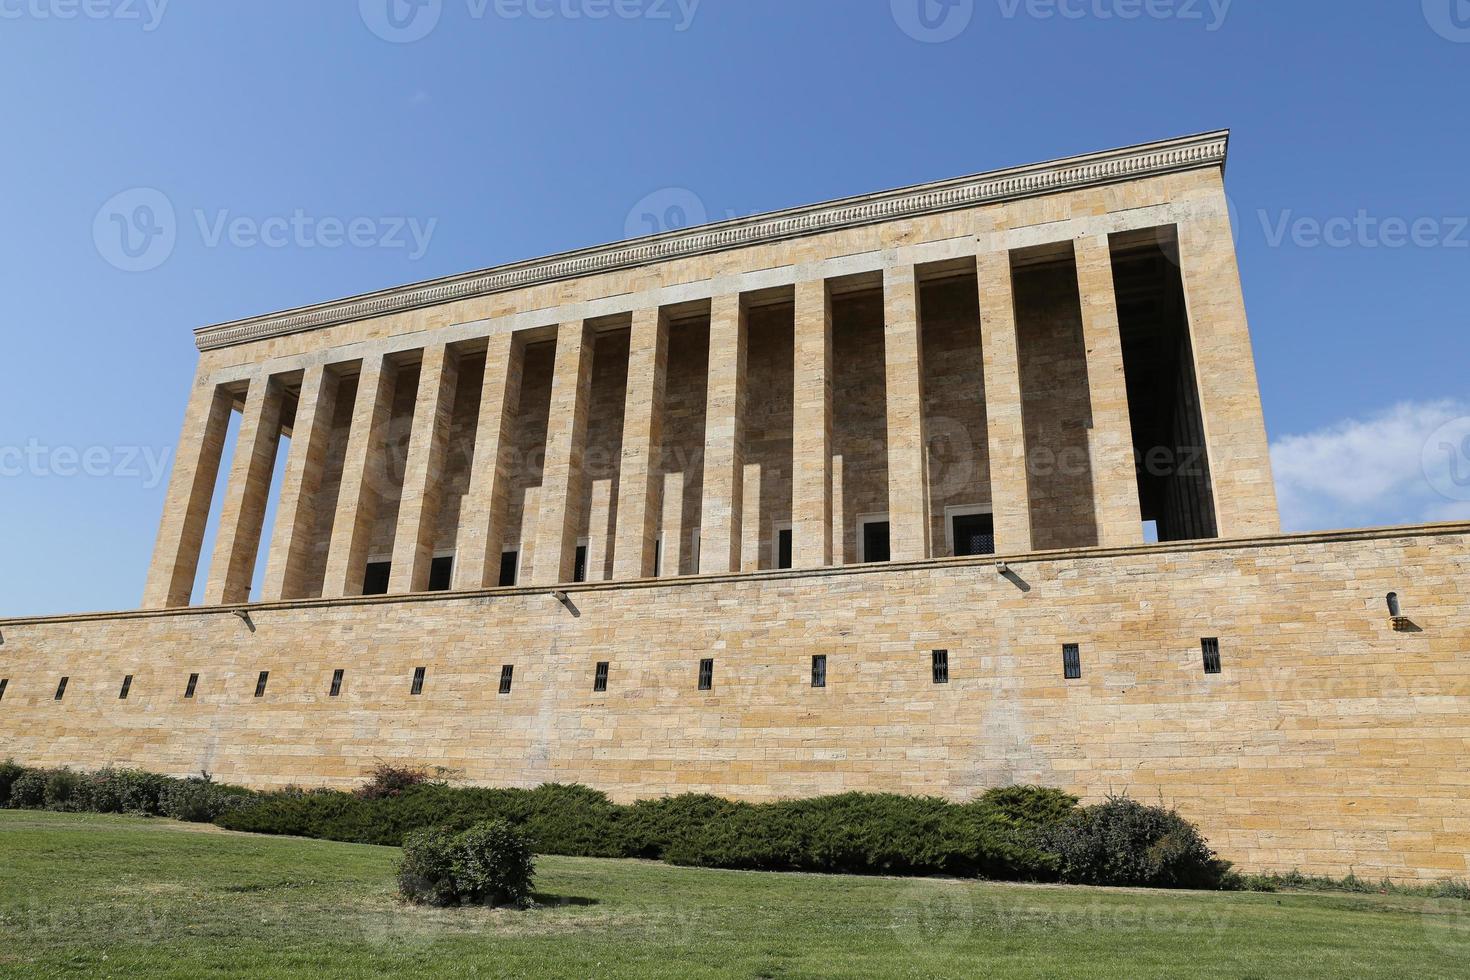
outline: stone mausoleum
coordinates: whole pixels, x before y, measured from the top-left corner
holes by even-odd
[[[0,754],[28,764],[125,765],[259,786],[354,784],[377,760],[448,767],[473,784],[584,782],[623,800],[694,790],[756,800],[865,789],[968,798],[998,784],[1043,783],[1095,799],[1114,791],[1176,804],[1226,857],[1248,868],[1420,879],[1465,875],[1470,854],[1470,524],[1282,535],[1223,179],[1229,134],[1215,132],[697,227],[205,328],[142,610],[0,621]]]

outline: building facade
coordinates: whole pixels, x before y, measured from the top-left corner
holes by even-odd
[[[141,611],[0,622],[0,733],[19,762],[199,771],[254,785],[351,784],[377,759],[446,766],[479,783],[588,782],[622,799],[692,790],[756,799],[861,789],[966,797],[998,784],[1041,781],[1094,798],[1115,790],[1168,799],[1198,822],[1225,856],[1253,868],[1429,878],[1466,872],[1470,845],[1466,779],[1451,765],[1470,740],[1466,525],[1282,536],[1223,182],[1228,134],[1211,133],[685,230],[206,328]]]

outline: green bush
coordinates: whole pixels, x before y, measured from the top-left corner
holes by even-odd
[[[85,797],[81,791],[82,779],[78,774],[67,768],[63,768],[47,772],[44,790],[44,804],[47,809],[66,811],[84,809]]]
[[[45,805],[46,787],[50,773],[45,770],[27,769],[15,778],[11,786],[9,803],[13,808],[40,809]]]
[[[200,777],[168,781],[160,791],[159,806],[162,815],[180,821],[204,823],[212,822],[225,813],[250,803],[255,795],[251,791],[215,784],[207,774]]]
[[[429,775],[424,768],[396,766],[380,762],[374,769],[368,782],[354,792],[361,799],[373,800],[400,796],[407,790],[429,781]]]
[[[9,805],[11,797],[11,787],[18,778],[26,772],[25,768],[17,764],[13,760],[7,759],[0,766],[0,807]]]
[[[530,844],[522,834],[503,820],[479,822],[456,836],[440,830],[416,831],[405,839],[398,874],[399,888],[404,897],[415,903],[442,906],[467,903],[496,905],[523,904],[529,900],[534,877],[534,862]]]
[[[1061,879],[1067,883],[1172,888],[1216,888],[1235,881],[1228,878],[1229,862],[1219,861],[1197,829],[1176,812],[1161,806],[1147,806],[1125,797],[1111,797],[1103,803],[1081,809],[1054,826],[1044,836],[1044,845],[1055,854]]]

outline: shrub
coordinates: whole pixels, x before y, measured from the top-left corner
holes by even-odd
[[[428,782],[429,776],[423,768],[396,766],[380,762],[372,771],[370,780],[354,792],[360,799],[371,800],[398,797],[411,788]]]
[[[15,781],[26,772],[25,768],[17,764],[12,760],[6,759],[0,766],[0,806],[9,805],[11,796],[11,788]]]
[[[44,806],[47,781],[50,773],[46,770],[26,769],[12,783],[10,791],[10,805],[15,808],[38,809]]]
[[[169,780],[160,791],[159,808],[162,815],[179,821],[204,823],[214,821],[226,812],[248,804],[256,796],[251,791],[214,783],[207,773],[201,776],[182,780]]]
[[[44,805],[49,809],[66,811],[84,809],[85,797],[81,792],[82,779],[79,775],[67,768],[63,768],[47,772],[44,790]]]
[[[1103,803],[1080,809],[1044,834],[1046,847],[1055,854],[1062,881],[1078,884],[1117,885],[1171,888],[1218,888],[1225,881],[1230,865],[1217,859],[1198,830],[1175,811],[1159,806],[1147,806],[1125,797],[1111,797]]]
[[[441,906],[469,903],[494,905],[523,904],[529,899],[534,878],[534,861],[529,842],[506,821],[484,821],[455,836],[440,830],[417,831],[406,838],[398,873],[400,892],[411,902]]]

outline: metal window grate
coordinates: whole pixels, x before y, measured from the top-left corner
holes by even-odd
[[[1205,674],[1220,674],[1222,671],[1219,638],[1203,638],[1201,642]]]
[[[698,686],[700,691],[708,691],[712,690],[713,682],[714,659],[706,658],[700,661],[698,679]]]
[[[124,676],[119,695],[120,700],[128,698],[134,675],[130,674]]]
[[[259,698],[264,697],[268,681],[269,671],[261,671],[258,676],[254,697]]]
[[[334,698],[340,696],[343,681],[345,673],[345,669],[335,669],[333,675],[329,695]]]
[[[949,684],[949,650],[933,650],[932,655],[932,676],[934,684]]]
[[[192,699],[195,695],[197,685],[199,678],[199,673],[191,673],[189,677],[184,695],[185,699]]]
[[[594,683],[594,692],[599,693],[606,692],[608,688],[609,666],[609,662],[598,662],[596,665]]]
[[[513,665],[503,665],[500,676],[499,693],[502,695],[510,694],[512,690],[513,676]]]
[[[411,686],[411,696],[418,696],[422,694],[426,673],[426,668],[421,666],[415,669]]]
[[[54,700],[59,701],[63,699],[69,681],[69,677],[62,677],[60,680],[54,696]]]
[[[1082,668],[1080,656],[1080,647],[1076,644],[1065,644],[1063,648],[1064,674],[1065,679],[1070,680],[1082,679]]]
[[[5,692],[8,686],[8,678],[4,679],[0,679],[0,700],[3,700]]]
[[[825,688],[827,684],[827,655],[814,655],[812,659],[811,672],[811,687],[816,688]]]

